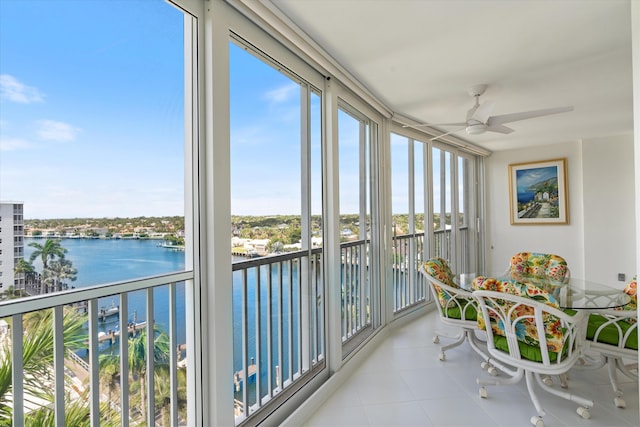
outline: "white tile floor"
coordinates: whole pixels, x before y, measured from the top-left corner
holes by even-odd
[[[537,413],[529,398],[524,380],[520,384],[488,387],[488,399],[480,399],[476,377],[489,375],[480,368],[480,359],[467,343],[448,351],[445,363],[438,360],[439,346],[432,342],[433,330],[454,333],[440,323],[437,313],[433,312],[394,331],[327,402],[305,423],[305,427],[336,426],[495,426],[522,427],[531,426],[529,419]],[[622,375],[618,375],[627,405],[624,410],[615,407],[606,367],[595,370],[571,370],[569,386],[571,391],[594,400],[596,405],[591,409],[591,418],[585,421],[576,412],[577,404],[556,398],[538,388],[538,395],[547,413],[544,418],[545,427],[562,426],[640,426],[638,383]],[[441,343],[450,342],[442,337]]]

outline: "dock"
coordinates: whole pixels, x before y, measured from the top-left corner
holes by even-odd
[[[110,330],[106,333],[100,333],[98,336],[98,342],[101,343],[105,341],[109,341],[113,344],[117,338],[121,335],[119,330]],[[138,323],[130,323],[128,329],[128,336],[133,335],[141,329],[145,327],[147,322],[146,321]]]
[[[244,370],[241,370],[234,373],[234,388],[236,392],[242,390],[244,379]],[[248,367],[248,377],[250,383],[255,381],[255,377],[257,368],[255,364],[249,364]]]

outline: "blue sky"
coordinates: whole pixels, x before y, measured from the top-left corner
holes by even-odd
[[[120,217],[184,215],[184,135],[183,14],[162,0],[0,0],[0,200],[24,202],[25,218]],[[300,84],[234,45],[230,47],[231,65],[231,175],[232,215],[300,214],[302,201],[300,183]],[[357,141],[357,121],[341,120],[340,143],[341,147],[340,172],[342,181],[351,185],[341,185],[341,213],[358,212]],[[315,94],[311,100],[312,133],[312,214],[321,213],[320,98]]]
[[[0,5],[0,200],[25,202],[25,218],[117,217],[180,215],[184,214],[183,14],[160,0],[93,1],[89,0],[1,0]],[[231,46],[232,214],[299,214],[301,210],[300,167],[300,85],[239,48]],[[313,213],[320,212],[320,164],[317,156],[314,161]],[[319,126],[313,126],[313,149],[319,154],[320,142]],[[314,122],[319,123],[320,111],[319,96],[312,103]]]
[[[25,203],[25,218],[40,218],[183,215],[183,41],[182,13],[160,1],[69,1],[1,0],[0,5],[0,199],[4,201],[21,201]]]

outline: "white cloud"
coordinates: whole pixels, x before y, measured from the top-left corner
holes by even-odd
[[[0,99],[6,99],[13,102],[27,104],[35,102],[43,102],[44,96],[37,88],[25,85],[17,80],[16,78],[8,74],[2,74],[0,77]]]
[[[300,86],[294,83],[291,83],[286,85],[267,92],[264,95],[267,101],[273,104],[279,104],[284,103],[288,101],[294,97],[298,97],[299,95]]]
[[[29,142],[25,140],[17,138],[0,138],[0,151],[11,151],[31,148],[33,145]]]
[[[39,127],[37,131],[37,135],[44,140],[64,141],[66,142],[75,140],[76,136],[82,129],[74,127],[72,125],[62,122],[51,120],[41,120],[37,122]]]

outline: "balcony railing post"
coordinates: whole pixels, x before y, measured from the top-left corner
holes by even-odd
[[[95,369],[89,369],[90,379],[90,405],[91,427],[99,427],[100,423],[100,392],[99,369],[95,368],[99,366],[98,322],[98,300],[94,298],[87,301],[88,309],[88,329],[89,366]]]
[[[53,308],[53,330],[54,340],[53,344],[54,348],[54,391],[55,423],[56,427],[64,427],[65,423],[65,371],[64,348],[64,333],[63,306],[57,306]]]
[[[23,367],[23,318],[22,314],[17,314],[12,316],[12,330],[11,334],[12,344],[12,374],[13,396],[13,425],[18,426],[24,425],[24,385],[23,380],[24,374]]]
[[[119,323],[120,335],[119,339],[120,347],[119,351],[120,361],[120,395],[121,419],[122,427],[128,427],[129,425],[130,410],[129,405],[129,375],[128,352],[128,296],[125,292],[120,295],[120,316]]]

